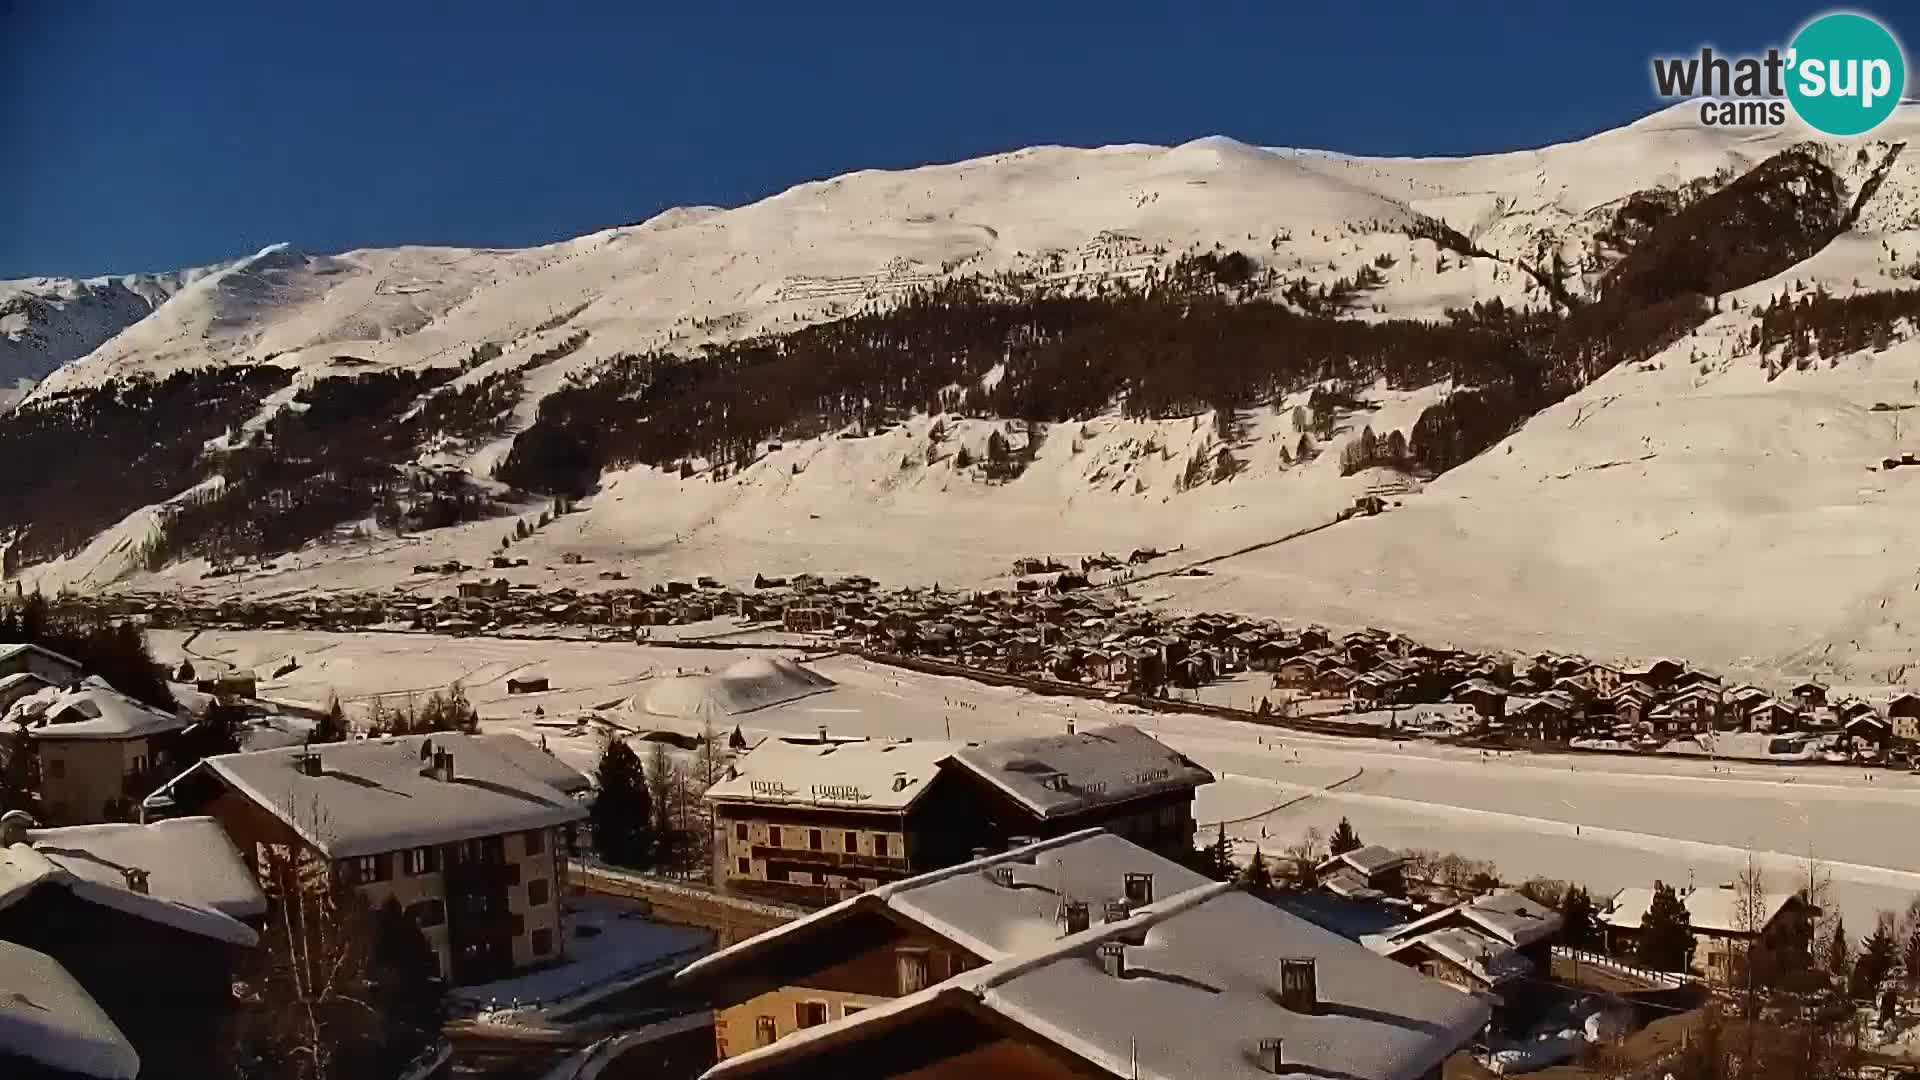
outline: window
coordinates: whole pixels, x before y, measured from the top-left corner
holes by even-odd
[[[439,868],[438,850],[432,847],[417,847],[407,851],[405,858],[405,872],[409,875],[416,876],[436,872]]]
[[[853,831],[849,831],[844,834],[844,851],[848,853],[858,853],[859,849],[859,834]]]
[[[534,880],[528,883],[527,888],[528,903],[529,907],[540,907],[546,905],[549,899],[549,885],[547,880],[543,878]]]
[[[788,875],[785,868],[769,865],[766,874],[766,880],[773,882],[784,882],[788,880]]]
[[[766,1046],[771,1044],[777,1039],[777,1031],[774,1017],[766,1015],[761,1015],[756,1018],[755,1026],[756,1046]]]
[[[350,874],[355,884],[363,885],[387,880],[391,877],[389,858],[384,855],[370,855],[355,858],[351,864]]]
[[[147,759],[145,755],[134,755],[131,761],[129,769],[130,774],[137,775],[147,772]]]
[[[823,835],[822,830],[816,829],[811,829],[809,833],[808,845],[810,850],[819,851],[823,849]]]
[[[744,877],[750,876],[751,872],[751,862],[749,858],[741,857],[736,860],[737,867],[736,872],[737,876]]]
[[[801,1029],[827,1024],[827,1003],[819,1001],[801,1002],[796,1005],[796,1026]]]
[[[545,834],[543,830],[532,830],[525,833],[523,839],[525,855],[537,855],[545,852]]]
[[[437,899],[425,899],[409,905],[406,910],[408,915],[422,928],[438,927],[446,922],[446,914],[443,902]]]
[[[768,845],[772,847],[782,847],[781,829],[777,826],[769,826],[768,833]]]
[[[886,834],[876,834],[874,837],[874,854],[878,857],[889,857],[889,836]]]
[[[928,985],[928,954],[926,949],[911,948],[899,950],[896,955],[899,994],[903,996],[917,992]]]
[[[537,956],[544,956],[550,954],[553,949],[553,934],[551,929],[543,928],[534,930],[531,936],[531,942],[532,952]]]
[[[735,835],[736,839],[744,842],[749,839],[749,826],[746,822],[735,823]]]
[[[65,771],[65,763],[63,759],[54,758],[47,761],[47,774],[49,778],[59,779],[64,777]]]

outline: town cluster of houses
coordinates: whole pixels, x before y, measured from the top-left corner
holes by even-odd
[[[419,926],[448,986],[484,983],[563,961],[572,946],[562,909],[572,831],[587,815],[588,779],[519,736],[444,733],[290,745],[193,758],[196,716],[191,706],[165,712],[120,694],[67,657],[36,645],[0,645],[0,763],[8,777],[37,776],[29,805],[0,816],[0,1075],[12,1080],[216,1076],[223,1032],[236,1004],[232,981],[259,939],[271,906],[300,891],[340,886],[356,892],[373,909],[394,902]],[[239,694],[245,680],[207,679],[208,692]]]

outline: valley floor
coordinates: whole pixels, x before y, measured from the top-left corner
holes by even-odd
[[[828,729],[846,735],[982,740],[1118,721],[1139,725],[1215,772],[1219,781],[1201,789],[1196,812],[1205,832],[1224,821],[1245,859],[1256,845],[1273,854],[1314,826],[1326,834],[1345,815],[1368,841],[1492,860],[1513,883],[1538,875],[1583,882],[1600,895],[1659,879],[1705,886],[1730,881],[1752,852],[1774,889],[1797,888],[1806,881],[1809,857],[1832,879],[1831,902],[1856,925],[1870,925],[1878,909],[1901,910],[1920,890],[1920,852],[1905,834],[1920,798],[1920,777],[1878,770],[1731,764],[1706,760],[1498,754],[1430,745],[1307,735],[1205,716],[1150,713],[1097,701],[1048,697],[834,655],[813,666],[839,684],[831,691],[713,721],[717,729],[740,725],[748,738]],[[589,771],[607,728],[572,722],[588,714],[627,731],[662,729],[698,734],[701,717],[652,715],[630,704],[654,680],[724,667],[765,651],[688,650],[609,643],[442,638],[416,634],[344,634],[250,631],[152,634],[161,660],[200,657],[271,671],[292,657],[299,669],[260,684],[262,697],[323,703],[334,693],[352,704],[384,694],[391,705],[459,681],[484,718],[483,728],[541,738],[566,762]],[[544,674],[553,688],[544,694],[508,695],[508,676]]]

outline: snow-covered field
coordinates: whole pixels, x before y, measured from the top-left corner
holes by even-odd
[[[831,690],[729,717],[752,739],[768,733],[812,733],[823,724],[834,734],[981,740],[1118,721],[1139,725],[1214,771],[1220,779],[1200,792],[1196,815],[1208,828],[1224,820],[1247,856],[1255,843],[1276,852],[1313,826],[1326,833],[1345,815],[1368,841],[1453,852],[1495,862],[1510,881],[1540,875],[1584,882],[1601,894],[1659,879],[1708,885],[1729,880],[1751,850],[1777,889],[1803,882],[1809,856],[1832,875],[1833,901],[1855,925],[1869,925],[1878,909],[1902,909],[1920,890],[1920,851],[1906,835],[1920,800],[1920,778],[1890,772],[1585,755],[1493,755],[1421,744],[1314,736],[1202,716],[1157,714],[1076,698],[1052,698],[832,656],[813,667],[839,685]],[[537,725],[535,706],[554,719],[597,706],[614,724],[698,732],[699,723],[638,715],[626,705],[650,680],[710,667],[714,672],[767,651],[695,651],[608,644],[437,638],[417,635],[208,632],[192,640],[193,653],[255,667],[297,656],[300,670],[262,685],[262,695],[324,701],[333,692],[352,702],[374,694],[423,693],[460,678],[488,729],[539,737],[575,767],[590,769],[603,736]],[[553,681],[550,694],[508,697],[506,675],[538,671]],[[155,648],[164,659],[177,659],[184,634],[156,633]]]

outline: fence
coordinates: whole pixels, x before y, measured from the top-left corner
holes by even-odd
[[[1677,987],[1701,984],[1705,981],[1689,973],[1660,972],[1630,964],[1608,955],[1564,946],[1554,946],[1552,951],[1555,956],[1574,960],[1603,970],[1637,979],[1653,986]]]

